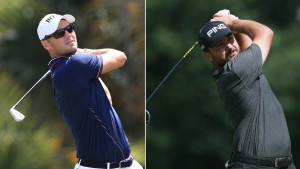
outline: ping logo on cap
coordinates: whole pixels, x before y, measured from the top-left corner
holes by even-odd
[[[51,19],[55,18],[54,17],[54,15],[51,15],[47,20],[46,18],[46,22],[50,23]]]
[[[217,26],[210,29],[207,33],[208,37],[212,38],[211,37],[211,35],[214,33],[218,32],[218,30],[225,29],[227,28],[225,24],[222,23],[222,24],[217,25]]]

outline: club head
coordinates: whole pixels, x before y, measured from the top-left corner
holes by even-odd
[[[13,117],[17,122],[22,121],[25,117],[25,116],[14,108],[12,108],[11,107],[10,112]]]

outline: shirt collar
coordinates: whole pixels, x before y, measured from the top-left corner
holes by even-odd
[[[55,64],[60,60],[65,59],[63,58],[68,58],[64,56],[60,56],[62,57],[56,57],[51,59],[48,64],[49,68],[52,68],[54,65]]]
[[[224,67],[220,67],[218,68],[214,67],[210,72],[210,74],[214,79],[218,79],[218,76],[224,71]]]
[[[67,58],[63,56],[59,57],[56,57],[51,59],[48,64],[49,68],[58,60],[61,58]]]

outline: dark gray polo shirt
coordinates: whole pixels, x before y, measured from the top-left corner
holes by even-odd
[[[216,80],[220,96],[224,104],[224,109],[228,112],[230,120],[231,120],[234,126],[233,149],[234,152],[239,152],[243,154],[265,157],[287,156],[291,154],[291,145],[289,133],[284,113],[280,103],[279,102],[271,89],[269,84],[262,72],[262,56],[261,51],[258,45],[252,44],[249,48],[242,52],[233,59],[220,68],[214,68],[211,72],[211,74]]]

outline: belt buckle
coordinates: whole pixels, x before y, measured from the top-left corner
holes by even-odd
[[[122,167],[122,162],[126,162],[127,159],[123,160],[122,159],[119,163],[119,168],[121,169]]]
[[[134,157],[130,156],[128,158],[120,161],[119,164],[119,168],[121,169],[122,167],[122,163],[126,162],[130,160],[133,160],[133,158]]]
[[[275,158],[275,168],[285,167],[283,166],[288,165],[288,161],[287,163],[283,161],[285,160],[288,160],[288,158]]]
[[[275,158],[275,168],[279,168],[278,163],[279,158]]]

